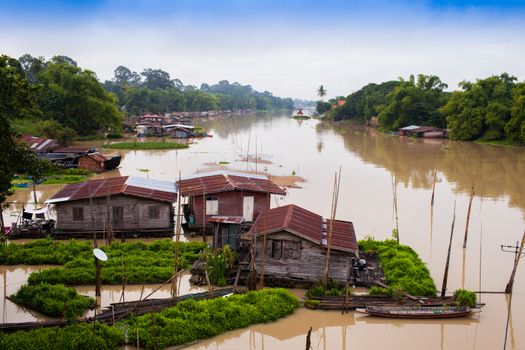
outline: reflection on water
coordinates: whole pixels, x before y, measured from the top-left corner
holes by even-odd
[[[516,147],[502,147],[466,142],[435,140],[399,139],[362,128],[348,128],[312,120],[299,122],[285,116],[268,113],[219,118],[202,122],[214,137],[194,140],[189,149],[148,151],[118,151],[123,156],[119,172],[123,175],[143,176],[164,180],[176,180],[180,171],[183,177],[194,174],[210,163],[228,162],[228,168],[255,171],[255,164],[241,160],[249,153],[253,158],[257,139],[257,153],[272,162],[264,165],[268,173],[280,176],[295,174],[306,179],[299,189],[289,189],[286,197],[274,197],[273,206],[294,203],[325,216],[329,216],[331,205],[331,180],[335,171],[342,167],[342,177],[337,216],[341,219],[353,221],[359,239],[370,233],[377,239],[390,238],[395,222],[392,212],[392,196],[391,177],[394,172],[398,182],[397,191],[400,241],[413,247],[426,264],[440,290],[447,251],[453,207],[456,200],[456,231],[452,245],[448,286],[448,294],[461,287],[473,290],[503,291],[513,265],[513,255],[500,252],[500,244],[510,244],[520,239],[525,225],[525,149]],[[488,303],[478,322],[408,323],[361,320],[358,316],[300,310],[296,315],[272,324],[239,330],[199,344],[193,348],[258,349],[303,348],[307,329],[314,326],[313,343],[316,349],[420,348],[419,343],[431,349],[493,349],[502,347],[506,313],[505,296],[485,294],[482,301]],[[518,330],[525,329],[525,316],[515,311],[512,315],[512,349],[525,348],[525,338]],[[518,270],[512,310],[524,309],[525,276],[522,270]],[[463,250],[462,245],[471,185],[475,185],[477,196],[473,199],[467,249]],[[21,190],[13,198],[20,203],[32,201],[30,192]],[[37,188],[42,201],[54,193],[58,187]],[[435,197],[431,224],[430,201],[436,172]],[[118,298],[119,291],[115,290],[104,299]],[[147,175],[139,170],[149,168]]]

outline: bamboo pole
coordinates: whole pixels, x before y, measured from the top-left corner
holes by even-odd
[[[396,235],[397,243],[399,243],[399,234],[398,215],[397,195],[397,181],[396,176],[394,171],[392,174],[392,181],[393,201],[394,211],[395,215],[396,231]]]
[[[430,238],[432,241],[433,229],[433,212],[435,196],[435,188],[437,177],[437,172],[438,171],[434,170],[433,183],[432,189],[432,193],[430,205]]]
[[[447,256],[444,275],[443,280],[441,293],[441,297],[444,297],[446,293],[448,277],[449,266],[450,260],[451,249],[453,237],[454,229],[456,214],[456,202],[454,202],[454,207],[453,218],[451,227],[451,231],[449,243]]]
[[[203,187],[203,227],[202,238],[203,242],[206,242],[206,198],[204,186]]]
[[[468,233],[470,217],[472,202],[475,194],[474,189],[474,185],[473,183],[471,190],[471,191],[468,208],[467,213],[465,228],[465,232],[464,236],[463,247],[465,249],[467,245]]]
[[[172,296],[175,301],[177,294],[177,275],[178,269],[179,249],[180,235],[181,217],[180,219],[181,211],[181,200],[180,191],[178,191],[177,206],[177,210],[176,233],[176,238],[174,258],[174,272],[175,277],[172,281]],[[181,181],[181,173],[179,170],[179,184]]]
[[[511,274],[509,281],[506,286],[505,291],[507,293],[508,293],[512,294],[513,286],[516,272],[521,256],[523,252],[523,248],[525,243],[525,231],[524,231],[520,245],[519,250],[516,251],[515,256],[513,268]]]
[[[331,249],[331,245],[333,230],[334,221],[336,216],[338,199],[340,183],[341,175],[341,166],[338,173],[340,174],[335,173],[334,184],[334,188],[332,204],[331,219],[329,225],[328,235],[327,240],[327,249],[325,259],[323,278],[322,280],[323,286],[326,286],[328,280],[329,264],[330,253]]]

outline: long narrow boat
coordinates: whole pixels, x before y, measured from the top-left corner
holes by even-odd
[[[365,308],[355,310],[358,312],[379,317],[412,319],[431,319],[454,318],[465,317],[476,312],[481,312],[477,309],[472,309],[466,306],[368,306]]]

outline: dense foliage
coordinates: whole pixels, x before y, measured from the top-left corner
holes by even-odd
[[[9,298],[18,304],[37,311],[44,315],[57,318],[73,319],[84,314],[87,309],[95,305],[95,300],[91,298],[79,295],[75,289],[66,287],[62,284],[52,285],[44,283],[33,286],[27,285],[22,286],[16,293]]]
[[[305,296],[308,299],[315,297],[328,296],[341,296],[345,294],[345,287],[339,285],[335,280],[329,279],[325,287],[320,281],[310,288],[306,293]],[[351,294],[350,290],[348,294]]]
[[[122,142],[109,144],[104,146],[105,148],[114,149],[120,149],[141,150],[145,150],[168,149],[179,149],[188,148],[188,144],[182,144],[174,142],[155,142],[152,141],[148,142]]]
[[[206,269],[210,283],[215,285],[222,286],[227,286],[226,275],[227,269],[233,267],[236,259],[236,253],[230,249],[229,245],[227,245],[223,248],[213,249],[205,249],[200,255],[204,260],[206,264]]]
[[[367,85],[359,90],[347,96],[345,103],[343,106],[333,109],[329,115],[334,121],[347,120],[351,120],[363,123],[371,119],[372,117],[377,115],[378,110],[387,104],[387,98],[388,94],[401,84],[399,81],[390,81],[379,84],[372,83]]]
[[[525,142],[525,92],[524,83],[516,84],[516,78],[505,73],[500,75],[478,80],[474,83],[465,81],[460,84],[462,91],[453,92],[449,101],[443,110],[447,116],[448,125],[451,129],[450,138],[464,140],[474,140],[478,139],[488,141],[505,139],[515,142]]]
[[[192,111],[254,109],[262,110],[279,109],[290,109],[294,107],[293,100],[289,98],[284,99],[274,96],[269,91],[258,92],[248,85],[242,85],[236,82],[231,84],[225,79],[214,85],[202,84],[200,88],[193,86],[186,86],[178,79],[171,79],[170,74],[159,69],[146,69],[140,74],[133,72],[124,66],[120,66],[115,69],[115,75],[113,80],[104,82],[105,88],[118,96],[119,104],[124,107],[127,112],[133,115],[139,115],[146,112],[161,113],[179,111]]]
[[[290,314],[299,306],[299,302],[291,292],[283,289],[265,289],[257,292],[253,291],[242,295],[233,295],[227,298],[220,298],[199,301],[191,300],[184,301],[171,308],[167,309],[155,314],[148,314],[129,320],[129,344],[136,344],[136,334],[138,329],[140,346],[148,349],[163,348],[182,344],[211,337],[224,332],[245,327],[252,324],[274,321]]]
[[[359,241],[360,250],[366,251],[376,251],[377,253],[389,287],[387,291],[377,288],[371,289],[371,293],[392,295],[397,291],[402,290],[407,293],[418,296],[435,296],[437,291],[434,283],[427,268],[413,249],[407,246],[398,244],[396,240],[377,241],[370,237]]]
[[[29,349],[40,350],[52,350],[56,349],[71,350],[81,350],[98,349],[100,350],[119,349],[125,340],[124,332],[116,327],[111,327],[104,324],[97,323],[95,327],[90,323],[72,325],[61,328],[54,327],[48,328],[45,327],[29,331],[19,331],[11,334],[0,332],[0,348],[7,350]]]

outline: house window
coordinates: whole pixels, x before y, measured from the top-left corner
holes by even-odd
[[[218,215],[218,197],[214,196],[207,196],[206,199],[206,215]]]
[[[82,207],[73,207],[73,221],[83,221],[84,219],[84,208]]]
[[[268,256],[274,259],[288,259],[299,260],[301,256],[301,241],[283,240],[275,240],[271,239],[273,240],[269,240],[267,248],[267,256]]]
[[[159,206],[149,206],[148,211],[148,215],[149,219],[159,219],[160,217],[160,210]]]

